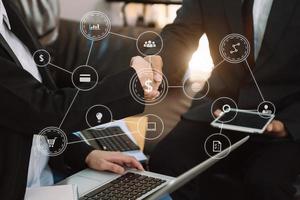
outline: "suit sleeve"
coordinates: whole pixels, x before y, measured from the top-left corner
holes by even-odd
[[[7,60],[0,58],[1,65],[0,72],[0,80],[1,102],[0,106],[1,114],[0,126],[7,127],[17,133],[29,136],[36,134],[46,127],[53,126],[59,126],[77,92],[77,89],[71,88],[66,88],[54,90],[50,90],[24,70],[19,68],[13,63]],[[69,133],[87,128],[85,120],[85,115],[88,109],[93,105],[100,104],[110,106],[113,113],[113,119],[119,119],[130,115],[134,115],[143,111],[144,107],[133,100],[130,94],[129,87],[129,83],[131,78],[135,73],[134,69],[129,68],[121,72],[105,78],[91,91],[87,92],[79,92],[72,106],[69,111],[61,128],[67,133]],[[116,109],[113,107],[119,108],[118,102],[122,103],[122,109]],[[142,86],[138,85],[139,92],[142,92]]]
[[[198,48],[199,40],[201,36],[204,32],[204,28],[201,9],[200,2],[199,0],[183,0],[182,6],[177,12],[177,16],[175,20],[172,24],[167,25],[162,31],[161,35],[163,40],[164,46],[161,55],[163,59],[164,65],[164,72],[169,79],[170,84],[176,85],[180,84],[187,68],[193,52]]]
[[[277,119],[283,122],[288,133],[291,138],[295,141],[300,141],[300,131],[299,133],[300,127],[300,120],[299,116],[300,110],[300,97],[296,97],[293,101],[283,106],[282,105],[282,109],[279,108],[279,112],[277,114],[276,119]]]

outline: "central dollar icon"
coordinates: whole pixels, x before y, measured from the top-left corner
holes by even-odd
[[[148,93],[152,92],[153,91],[152,82],[149,78],[145,83],[146,89],[144,90]]]
[[[146,105],[154,105],[162,101],[166,96],[168,92],[168,81],[167,79],[161,72],[154,69],[149,69],[151,70],[146,69],[148,70],[142,70],[137,73],[134,74],[130,81],[129,88],[131,94],[134,100],[141,104]],[[162,82],[160,84],[154,85],[155,83],[153,79],[152,78],[153,72],[160,74],[161,74],[162,78]],[[151,99],[147,98],[148,94],[149,94],[157,89],[158,93],[156,97]],[[140,82],[140,78],[138,77],[141,77],[141,84]],[[139,87],[142,85],[142,88]]]

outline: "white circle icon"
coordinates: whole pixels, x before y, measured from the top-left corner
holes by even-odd
[[[49,53],[45,50],[44,49],[40,49],[36,51],[35,51],[33,55],[33,58],[35,62],[38,67],[44,67],[48,65],[51,61],[51,57]]]
[[[162,119],[158,116],[154,114],[147,114],[139,119],[137,124],[137,128],[138,132],[140,135],[142,137],[146,140],[152,141],[157,139],[161,137],[164,131],[164,123]],[[147,118],[146,129],[146,133],[145,137],[142,133],[144,133],[145,129],[145,124],[144,120],[145,116]]]
[[[163,40],[161,36],[157,33],[152,31],[146,31],[139,35],[139,36],[136,42],[136,46],[139,52],[140,53],[144,56],[148,56],[155,55],[159,54],[162,50],[163,48]]]
[[[63,153],[67,147],[68,141],[66,134],[59,128],[55,127],[48,127],[44,129],[39,133],[37,143],[37,147],[40,152],[44,154],[52,157],[57,156]]]
[[[231,142],[227,136],[223,134],[219,133],[215,133],[215,134],[210,135],[206,140],[204,144],[204,148],[207,155],[215,159],[222,159],[226,157],[230,153],[231,149]]]
[[[230,63],[240,63],[246,60],[250,54],[250,44],[248,40],[242,35],[234,33],[226,36],[221,42],[219,48],[220,53],[223,59]]]
[[[275,106],[272,102],[268,101],[264,101],[260,103],[257,108],[257,111],[262,118],[269,118],[272,116],[270,115],[275,115],[276,111],[276,107]]]
[[[104,129],[107,127],[102,124],[106,124],[109,123],[113,121],[113,115],[111,109],[104,105],[95,105],[93,106],[87,110],[86,115],[86,122],[88,126],[92,128],[93,127],[98,127],[99,129]],[[100,127],[97,126],[102,126]]]
[[[223,123],[227,123],[233,120],[237,115],[238,106],[234,100],[228,97],[220,97],[213,102],[211,106],[211,114],[215,120],[218,117],[213,113],[217,110],[219,110],[224,113],[229,113],[229,112],[231,113],[223,117],[219,118],[219,122]]]
[[[94,41],[98,41],[104,39],[109,33],[111,29],[111,23],[109,19],[105,13],[98,11],[91,11],[84,15],[82,19],[81,18],[80,29],[81,31],[84,36],[88,39]]]
[[[231,107],[230,105],[226,104],[224,105],[223,106],[221,111],[223,111],[221,112],[228,113],[230,111]]]
[[[153,70],[150,70],[150,71],[146,69],[147,70],[142,70],[133,75],[133,76],[130,81],[129,88],[131,94],[135,101],[136,101],[141,104],[146,105],[154,105],[159,103],[164,100],[164,99],[167,95],[168,91],[168,81],[164,74],[156,70],[154,70],[157,73],[161,74],[162,78],[162,81],[158,88],[159,94],[156,98],[152,99],[146,99],[143,93],[142,95],[140,90],[139,92],[138,86],[140,83],[140,78],[146,82],[142,83],[143,86],[144,84],[144,91],[149,93],[153,91],[155,87],[155,82],[147,77],[151,76],[152,73],[153,75]]]
[[[183,83],[183,91],[186,96],[190,99],[195,100],[200,100],[206,97],[209,92],[210,86],[208,81],[206,80],[198,80],[191,82],[189,78],[187,78]]]
[[[74,86],[75,87],[79,90],[82,91],[87,91],[91,90],[98,84],[99,78],[97,71],[93,68],[89,66],[85,65],[77,67],[74,71],[73,71],[71,79]]]

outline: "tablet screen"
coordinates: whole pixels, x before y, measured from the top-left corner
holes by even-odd
[[[238,126],[251,128],[258,129],[262,129],[267,124],[270,119],[269,117],[263,117],[258,114],[260,113],[255,113],[237,112],[237,115],[236,112],[237,111],[229,111],[228,113],[222,114],[224,115],[220,117],[218,121],[228,121],[228,119],[232,119],[236,113],[236,117],[231,121],[223,124],[233,125]]]

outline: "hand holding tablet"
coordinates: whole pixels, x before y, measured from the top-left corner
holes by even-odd
[[[243,132],[263,134],[266,130],[268,126],[273,120],[275,116],[276,115],[270,114],[263,114],[255,111],[243,110],[235,109],[229,108],[231,109],[226,110],[226,112],[221,112],[217,111],[216,114],[219,115],[211,124],[214,127]]]

